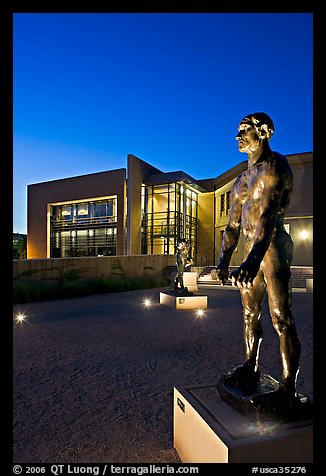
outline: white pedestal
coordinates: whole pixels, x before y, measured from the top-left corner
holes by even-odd
[[[306,292],[309,293],[313,293],[313,278],[306,278]]]
[[[174,388],[174,447],[183,463],[287,463],[291,464],[306,463],[311,463],[313,459],[313,433],[311,420],[288,423],[272,422],[264,423],[254,421],[242,415],[220,399],[216,385],[204,386],[206,387],[180,388]]]
[[[198,274],[197,272],[185,271],[183,275],[184,286],[187,287],[190,292],[196,292],[198,291],[197,282]],[[171,286],[173,286],[173,284],[175,277],[177,273],[172,271],[171,276]]]
[[[168,306],[175,309],[206,309],[208,302],[208,296],[193,295],[191,296],[175,296],[171,294],[160,292],[160,304]]]

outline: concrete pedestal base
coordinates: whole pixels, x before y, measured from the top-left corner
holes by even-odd
[[[306,278],[306,292],[309,293],[313,293],[313,278]]]
[[[175,309],[206,309],[208,301],[208,296],[193,295],[187,296],[175,296],[171,294],[160,292],[160,304],[168,306]]]
[[[188,388],[174,388],[174,447],[183,463],[287,463],[291,464],[306,463],[311,463],[313,459],[313,428],[311,419],[286,423],[282,423],[275,421],[261,422],[242,415],[225,403],[219,396],[217,385]]]

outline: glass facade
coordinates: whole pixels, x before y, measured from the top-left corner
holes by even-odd
[[[142,254],[175,254],[177,244],[182,238],[186,238],[191,244],[191,254],[194,258],[197,253],[197,242],[198,194],[189,186],[182,182],[176,182],[160,185],[142,185],[142,220],[141,224],[142,242]]]
[[[50,235],[51,257],[105,256],[109,256],[116,255],[117,213],[117,197],[111,197],[105,199],[94,201],[87,201],[75,203],[67,203],[56,205],[50,205]]]

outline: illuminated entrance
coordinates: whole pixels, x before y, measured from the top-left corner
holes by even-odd
[[[173,183],[154,185],[142,185],[142,254],[174,254],[177,244],[182,238],[186,238],[191,244],[191,255],[195,258],[197,251],[198,191],[189,185],[182,182],[171,182]]]

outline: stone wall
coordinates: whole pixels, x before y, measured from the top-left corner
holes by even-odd
[[[147,277],[158,278],[168,276],[168,266],[175,266],[175,256],[171,255],[137,255],[131,256],[121,255],[123,256],[101,257],[52,258],[44,259],[22,259],[13,261],[13,276],[14,280],[38,281],[67,279],[70,280],[99,278],[124,278]]]

